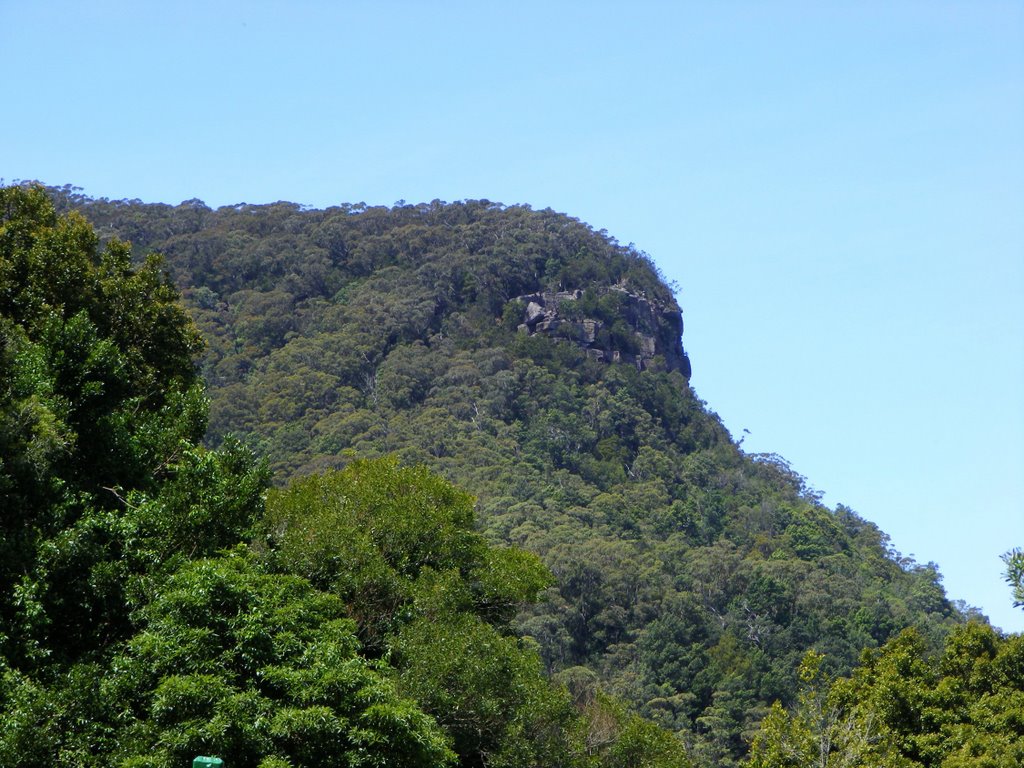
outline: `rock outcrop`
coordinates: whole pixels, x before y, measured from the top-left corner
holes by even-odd
[[[658,304],[622,285],[613,285],[598,293],[594,289],[535,293],[516,298],[524,307],[523,322],[517,327],[521,333],[541,334],[575,343],[598,361],[631,364],[642,370],[654,365],[663,365],[666,369],[679,371],[688,379],[691,374],[690,363],[681,343],[683,327],[682,315],[678,307]]]

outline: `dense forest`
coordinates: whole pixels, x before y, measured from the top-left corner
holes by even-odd
[[[564,215],[479,201],[309,210],[290,203],[210,209],[195,199],[175,206],[88,199],[73,189],[7,188],[0,208],[0,499],[3,505],[0,765],[181,765],[197,753],[221,754],[231,766],[381,765],[548,766],[1019,765],[1024,751],[1024,650],[1018,637],[1001,637],[970,609],[945,597],[937,570],[899,555],[878,528],[848,508],[829,509],[780,456],[745,454],[691,388],[679,307],[648,256]]]

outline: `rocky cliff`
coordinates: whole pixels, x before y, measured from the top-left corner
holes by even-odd
[[[536,293],[520,296],[516,299],[523,305],[523,318],[517,329],[522,333],[541,334],[575,343],[587,351],[588,355],[599,361],[631,364],[642,370],[653,366],[679,372],[689,379],[691,372],[690,363],[681,343],[683,324],[681,313],[677,306],[666,306],[653,301],[621,284],[616,284],[600,292],[594,289]]]

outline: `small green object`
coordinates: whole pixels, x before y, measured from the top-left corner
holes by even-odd
[[[223,760],[217,757],[197,756],[193,761],[192,768],[210,768],[223,766]]]

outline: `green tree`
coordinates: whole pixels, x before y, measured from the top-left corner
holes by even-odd
[[[42,188],[0,188],[0,505],[5,511],[0,522],[0,619],[9,635],[0,639],[3,652],[12,662],[27,668],[52,653],[68,657],[100,647],[118,619],[109,618],[102,603],[89,599],[95,566],[79,528],[96,529],[91,520],[122,507],[129,491],[155,489],[186,447],[197,442],[205,427],[205,402],[196,376],[195,357],[201,348],[199,335],[177,302],[177,294],[155,257],[136,270],[131,266],[129,246],[113,239],[102,250],[91,226],[78,213],[58,217]],[[65,643],[52,642],[40,628],[64,624],[59,631]],[[74,567],[55,566],[55,558],[74,562]]]
[[[274,561],[339,596],[355,619],[370,653],[384,655],[398,668],[400,690],[421,704],[450,734],[462,765],[534,765],[553,749],[567,749],[559,727],[573,717],[566,701],[544,680],[535,652],[504,633],[518,605],[532,600],[551,579],[536,557],[521,551],[493,548],[473,528],[473,498],[422,468],[402,468],[392,459],[354,462],[341,472],[304,478],[268,499],[268,533]]]
[[[585,711],[585,736],[588,752],[596,765],[602,768],[688,768],[693,764],[680,738],[676,735],[627,710],[622,703],[600,694]]]
[[[508,768],[553,765],[569,762],[573,751],[567,736],[576,717],[565,694],[552,687],[542,674],[537,652],[518,638],[505,636],[492,626],[472,615],[463,613],[448,617],[424,617],[405,626],[391,642],[392,658],[399,671],[399,689],[420,703],[449,733],[463,766],[504,766]]]
[[[71,679],[46,691],[23,681],[13,692],[14,705],[0,740],[0,764],[73,765],[77,755],[93,765],[107,759],[126,766],[170,768],[186,764],[197,754],[217,753],[231,766],[271,765],[273,759],[308,767],[343,764],[351,766],[444,766],[454,759],[442,730],[410,700],[399,696],[386,671],[361,657],[354,627],[338,597],[320,592],[300,577],[266,573],[243,548],[223,557],[187,563],[165,583],[159,596],[141,612],[142,628],[115,659],[98,685],[79,670]],[[76,722],[70,715],[85,716]]]
[[[272,492],[267,502],[267,536],[273,555],[281,567],[302,575],[345,599],[369,649],[382,650],[382,638],[416,615],[455,610],[470,612],[499,624],[505,624],[522,604],[533,601],[551,579],[536,556],[517,550],[491,547],[474,528],[473,498],[422,467],[400,467],[393,458],[355,461],[342,471],[298,480],[282,491]]]
[[[1012,590],[1014,603],[1015,608],[1024,606],[1024,550],[1016,548],[1003,555],[1003,559],[1006,566],[1006,580]]]
[[[822,657],[807,657],[800,671],[805,687],[795,708],[788,712],[776,703],[753,741],[749,765],[755,768],[877,766],[892,768],[989,766],[995,768],[1019,765],[1024,758],[1024,638],[1017,636],[1002,637],[990,627],[972,621],[953,630],[939,655],[930,651],[922,635],[914,629],[906,630],[877,651],[866,652],[862,664],[850,678],[837,679],[829,688],[817,677]]]

